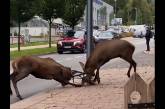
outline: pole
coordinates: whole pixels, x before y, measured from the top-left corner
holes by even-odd
[[[50,18],[49,27],[49,48],[51,48],[51,25],[52,23]]]
[[[129,23],[129,9],[128,11],[128,25]]]
[[[115,1],[115,19],[116,17],[116,0]]]
[[[135,26],[137,23],[137,8],[135,8]]]
[[[18,16],[18,51],[20,51],[20,35],[21,37],[20,32],[20,28],[21,24],[20,19],[20,13]]]
[[[87,59],[89,57],[93,48],[93,44],[92,40],[93,36],[93,13],[92,15],[93,9],[93,0],[88,0],[87,3]]]

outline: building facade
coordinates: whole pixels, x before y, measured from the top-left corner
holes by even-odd
[[[21,23],[21,28],[20,32],[22,36],[23,35],[27,34],[31,36],[48,36],[49,32],[49,25],[47,21],[43,19],[38,16],[34,16],[32,19],[22,24]],[[53,36],[57,36],[59,32],[60,33],[62,30],[62,20],[58,18],[59,19],[55,19],[53,22],[51,30],[51,35]],[[15,33],[18,34],[18,27],[16,26],[14,27],[10,27],[10,35],[12,36],[16,36],[14,35]]]
[[[109,26],[111,23],[110,15],[113,14],[113,7],[110,5],[106,3],[101,0],[93,0],[93,26],[97,26],[101,28],[101,26]],[[48,23],[47,21],[43,19],[38,16],[34,16],[34,18],[33,18],[27,22],[21,24],[21,34],[27,34],[33,36],[43,36],[48,35],[49,27]],[[51,35],[53,36],[57,36],[58,34],[59,33],[65,30],[64,28],[68,28],[66,24],[63,23],[62,19],[58,18],[53,21],[53,23],[51,31]],[[76,28],[86,28],[86,15],[87,10],[85,9],[83,18],[82,22],[75,27]],[[12,35],[13,37],[14,33],[18,33],[18,27],[11,27],[10,30],[11,37]]]
[[[102,26],[107,26],[105,25],[109,26],[111,24],[111,20],[110,16],[112,15],[114,11],[112,6],[106,3],[101,0],[93,0],[93,26],[97,26],[101,27]],[[85,20],[78,25],[79,26],[80,26],[84,28],[85,28],[87,19],[86,18],[87,13],[87,9],[85,9],[83,19]]]

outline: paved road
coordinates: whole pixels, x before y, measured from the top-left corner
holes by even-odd
[[[24,98],[29,97],[35,94],[45,90],[49,90],[54,89],[60,87],[61,87],[59,83],[53,80],[44,80],[35,78],[32,76],[30,76],[24,79],[19,82],[18,81],[18,86],[20,93],[23,97]],[[154,66],[154,55],[145,54],[142,52],[146,49],[145,40],[145,39],[134,38],[130,40],[136,47],[135,52],[133,57],[136,61],[138,66],[147,66],[151,65]],[[57,61],[58,62],[64,65],[73,68],[71,69],[79,70],[83,70],[79,67],[81,66],[77,63],[80,61],[85,62],[86,58],[86,54],[81,54],[77,53],[77,54],[66,53],[64,54],[53,54],[41,56],[42,57],[51,57]],[[121,68],[125,67],[128,68],[129,66],[129,64],[128,63],[124,61],[119,58],[115,59],[114,59],[104,65],[101,69],[116,68]],[[15,96],[15,92],[10,98],[10,103],[13,103],[18,101],[19,99]],[[154,48],[154,41],[152,38],[151,43],[151,48]],[[13,90],[13,87],[12,88]]]

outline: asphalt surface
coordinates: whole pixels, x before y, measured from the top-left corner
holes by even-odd
[[[26,78],[22,80],[17,83],[19,91],[23,98],[26,98],[38,93],[42,91],[56,89],[56,88],[60,88],[61,86],[59,83],[53,80],[46,80],[35,78],[31,75]],[[82,70],[78,62],[81,61],[81,62],[85,62],[86,60],[86,53],[82,54],[76,53],[74,54],[67,52],[63,54],[54,54],[39,56],[42,57],[50,57],[57,61],[65,66],[70,67],[75,70],[79,70],[82,71]],[[146,48],[145,41],[145,39],[134,38],[130,40],[135,46],[136,48],[133,57],[137,63],[137,66],[154,66],[155,64],[154,55],[146,54],[143,52]],[[115,58],[117,59],[114,59],[102,66],[101,69],[118,68],[128,68],[129,66],[129,64],[125,61],[119,58]],[[14,95],[10,96],[10,102],[11,104],[15,102],[19,101],[19,100],[16,96],[12,85],[13,94]],[[155,45],[153,39],[151,39],[150,45],[152,49],[153,49]]]

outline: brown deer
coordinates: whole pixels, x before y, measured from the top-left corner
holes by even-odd
[[[136,62],[132,59],[132,55],[133,55],[135,49],[134,45],[133,45],[127,41],[118,39],[113,39],[115,40],[110,40],[98,43],[95,47],[94,49],[87,60],[85,65],[81,62],[79,62],[83,70],[86,74],[86,76],[82,79],[82,83],[83,85],[85,81],[86,82],[90,84],[95,84],[95,83],[97,79],[98,85],[100,82],[99,71],[100,67],[109,61],[110,60],[119,57],[123,59],[129,63],[130,63],[130,66],[127,73],[127,76],[130,77],[130,71],[133,65],[134,69],[135,74],[136,72]],[[92,76],[95,76],[94,80],[92,82]],[[96,76],[95,73],[95,69],[96,71]]]
[[[53,79],[59,82],[64,86],[68,84],[72,85],[76,87],[80,87],[82,85],[74,84],[69,82],[70,80],[73,76],[74,75],[71,69],[71,68],[66,67],[58,63],[54,60],[50,58],[42,58],[30,56],[25,56],[18,58],[14,60],[13,60],[12,64],[13,72],[10,76],[11,81],[12,80],[14,88],[15,88],[16,94],[19,99],[22,99],[21,95],[20,95],[17,87],[17,83],[20,79],[21,80],[26,77],[30,74],[37,78],[44,79],[49,79],[47,80]],[[10,93],[12,94],[11,87],[10,89]]]

